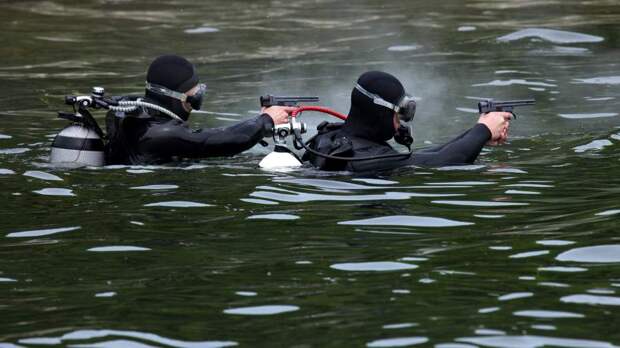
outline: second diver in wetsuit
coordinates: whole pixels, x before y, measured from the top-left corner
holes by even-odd
[[[106,146],[106,164],[159,164],[185,158],[198,158],[235,155],[252,147],[262,139],[270,135],[275,124],[282,124],[288,122],[288,116],[294,108],[275,106],[263,109],[261,115],[224,128],[201,129],[195,130],[188,127],[187,122],[191,111],[200,109],[207,85],[200,84],[194,66],[184,58],[176,55],[165,55],[157,58],[152,62],[147,71],[144,101],[157,105],[175,114],[178,118],[172,117],[166,112],[141,107],[128,113],[110,111],[106,117],[106,126],[109,140]]]
[[[388,170],[410,165],[434,167],[440,166],[469,164],[473,163],[484,146],[500,144],[506,141],[511,114],[506,112],[491,112],[480,116],[478,123],[468,130],[445,144],[423,149],[413,154],[400,154],[386,142],[392,138],[397,142],[410,147],[413,141],[409,128],[400,120],[411,121],[415,110],[415,101],[406,94],[403,86],[397,78],[387,73],[378,71],[370,71],[361,75],[351,95],[351,107],[345,123],[330,123],[324,122],[318,126],[318,134],[308,142],[308,147],[313,151],[306,151],[302,159],[308,161],[317,168],[322,170],[359,172]]]

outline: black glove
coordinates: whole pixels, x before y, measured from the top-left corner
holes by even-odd
[[[394,136],[394,140],[398,143],[405,146],[410,149],[411,145],[412,145],[414,140],[411,134],[411,132],[410,127],[401,124],[398,128]]]

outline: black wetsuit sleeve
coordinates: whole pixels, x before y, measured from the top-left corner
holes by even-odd
[[[484,124],[476,124],[475,126],[445,144],[428,148],[417,151],[413,156],[412,162],[416,165],[433,167],[449,165],[453,165],[472,164],[475,160],[484,146],[491,138],[491,132]]]
[[[232,156],[251,148],[263,138],[271,135],[274,123],[267,113],[244,121],[228,127],[199,130],[193,130],[174,120],[170,122],[152,127],[142,137],[140,146],[143,153],[150,154],[156,157],[172,157],[195,158],[225,156]]]

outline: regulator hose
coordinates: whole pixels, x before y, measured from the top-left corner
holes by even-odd
[[[108,105],[108,108],[113,111],[128,112],[136,110],[139,107],[143,107],[153,109],[160,112],[165,114],[181,122],[185,122],[184,120],[174,113],[167,109],[158,105],[142,101],[143,100],[139,99],[134,101],[117,101],[118,106]]]

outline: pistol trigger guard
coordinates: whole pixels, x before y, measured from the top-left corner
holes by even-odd
[[[512,114],[514,120],[518,119],[517,118],[516,112],[515,114],[512,110],[510,113]]]

